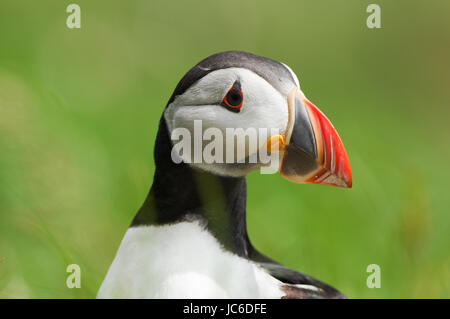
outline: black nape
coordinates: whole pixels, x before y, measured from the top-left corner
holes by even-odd
[[[219,242],[226,249],[240,256],[247,257],[250,245],[246,227],[246,184],[245,177],[228,177],[220,176],[194,168],[182,162],[177,164],[172,161],[171,154],[172,145],[164,118],[163,116],[160,121],[154,150],[155,168],[154,180],[148,195],[133,221],[131,227],[143,225],[164,225],[189,220],[198,219]]]

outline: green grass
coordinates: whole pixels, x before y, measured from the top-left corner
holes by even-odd
[[[248,221],[251,240],[263,252],[288,266],[305,272],[335,286],[352,298],[450,298],[450,197],[448,193],[450,153],[449,141],[450,89],[449,3],[420,1],[377,1],[382,9],[382,30],[369,30],[365,25],[367,1],[266,1],[191,1],[187,2],[143,1],[115,2],[78,0],[82,13],[82,29],[70,31],[65,25],[67,1],[5,1],[0,4],[0,265],[0,297],[81,298],[94,297],[126,229],[150,188],[154,169],[152,153],[157,126],[162,110],[179,79],[196,62],[215,52],[232,49],[244,50],[285,62],[298,74],[304,92],[333,122],[344,142],[352,165],[354,187],[348,190],[320,186],[292,184],[275,175],[251,174],[248,179]],[[82,273],[82,289],[66,288],[66,266],[72,263],[80,264]],[[366,266],[373,263],[381,265],[382,282],[380,290],[366,287]]]

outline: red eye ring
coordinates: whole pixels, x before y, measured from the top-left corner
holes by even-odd
[[[243,95],[239,81],[236,81],[230,89],[225,96],[222,101],[222,105],[224,106],[231,111],[238,112],[239,112],[241,107],[242,107],[243,101]]]

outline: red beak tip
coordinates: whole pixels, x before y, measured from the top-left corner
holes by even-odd
[[[330,121],[313,103],[306,99],[303,101],[305,101],[314,130],[318,146],[318,158],[321,165],[322,172],[321,176],[315,179],[316,183],[348,188],[352,188],[352,175],[349,160],[343,144],[336,130]]]
[[[352,181],[351,180],[343,183],[345,183],[345,186],[342,187],[347,188],[352,188]]]

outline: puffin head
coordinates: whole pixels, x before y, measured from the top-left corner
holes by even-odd
[[[256,160],[250,161],[251,157],[264,149],[270,155],[278,160],[277,168],[285,179],[298,183],[310,183],[331,185],[343,187],[351,187],[352,179],[349,161],[341,139],[332,124],[318,108],[306,98],[302,91],[297,77],[291,69],[285,64],[249,53],[236,51],[228,51],[212,55],[195,65],[179,82],[166,107],[163,116],[172,144],[172,160],[185,162],[192,167],[222,176],[241,177],[256,169],[270,165],[257,156]],[[177,148],[181,138],[190,138],[189,150]],[[213,154],[213,161],[202,157],[198,158],[196,150],[199,146],[201,155],[209,147],[209,154]],[[243,151],[239,153],[239,140],[244,141]],[[244,135],[244,139],[239,139],[239,135]]]

